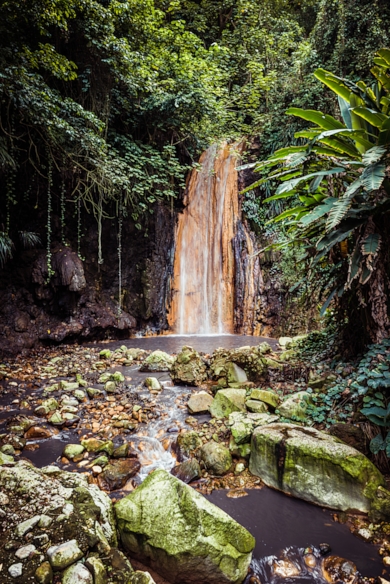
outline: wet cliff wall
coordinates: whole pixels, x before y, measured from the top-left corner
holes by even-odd
[[[78,341],[87,341],[104,338],[124,338],[141,329],[157,330],[166,327],[166,307],[170,284],[174,227],[176,217],[166,205],[156,204],[153,213],[146,220],[147,238],[144,231],[137,230],[131,220],[123,220],[122,231],[122,279],[121,310],[119,310],[118,229],[117,220],[104,219],[102,226],[102,243],[103,263],[99,265],[97,255],[97,224],[92,215],[83,216],[83,234],[80,244],[80,255],[83,261],[77,256],[77,240],[70,238],[68,248],[59,243],[60,226],[58,217],[54,216],[52,220],[53,237],[52,256],[53,277],[47,282],[47,270],[46,251],[41,248],[26,250],[15,250],[14,257],[0,272],[0,356],[14,354],[41,344]],[[69,216],[66,221],[74,223],[74,218]]]

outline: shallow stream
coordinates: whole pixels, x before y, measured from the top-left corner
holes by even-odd
[[[298,584],[302,582],[325,582],[319,569],[322,560],[318,550],[319,544],[329,543],[333,554],[354,562],[362,576],[374,577],[387,574],[376,547],[352,535],[347,526],[334,521],[331,510],[323,509],[264,487],[250,490],[238,498],[229,497],[225,490],[214,490],[208,499],[228,513],[251,532],[257,541],[251,570],[262,584]],[[176,463],[173,447],[178,433],[182,428],[190,428],[185,421],[188,415],[186,404],[191,388],[173,386],[168,373],[141,373],[138,366],[120,367],[126,379],[131,379],[131,387],[135,387],[138,395],[159,413],[159,417],[146,424],[140,424],[140,430],[128,435],[127,439],[138,453],[142,469],[129,486],[130,490],[156,468],[164,468],[169,471]],[[233,335],[213,336],[172,336],[155,337],[130,339],[126,341],[105,343],[102,347],[114,350],[122,345],[150,350],[160,349],[172,354],[178,352],[184,344],[206,353],[210,353],[218,347],[233,348],[248,345],[256,345],[265,340],[275,346],[275,341],[264,338]],[[24,450],[22,455],[40,467],[57,462],[66,444],[80,441],[80,433],[66,428],[58,431],[54,437],[44,440],[29,441],[28,445],[38,444],[39,448],[35,450]],[[0,428],[10,416],[22,413],[10,404],[11,394],[4,394],[0,400],[0,404],[8,404],[7,411],[0,412]],[[143,380],[150,375],[157,377],[164,389],[160,394],[152,396],[142,384]],[[281,576],[275,570],[275,562],[286,562],[299,568],[299,575]],[[313,546],[313,566],[309,568],[305,563],[304,549]],[[211,418],[206,415],[199,417],[203,422]],[[26,388],[25,395],[30,392]]]

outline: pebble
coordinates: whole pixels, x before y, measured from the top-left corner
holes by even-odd
[[[96,475],[101,473],[103,471],[102,467],[101,467],[98,465],[94,465],[92,468],[92,472]]]
[[[8,571],[11,577],[13,578],[17,578],[21,576],[23,571],[23,568],[22,563],[18,563],[11,565],[8,569]]]
[[[35,545],[29,544],[18,549],[15,553],[15,554],[17,558],[22,560],[28,558],[36,549]]]
[[[390,558],[389,556],[385,556],[384,558],[383,556],[383,561],[384,565],[389,566],[390,566]]]
[[[37,525],[41,518],[41,515],[37,515],[19,524],[16,529],[16,535],[20,537],[24,536],[24,535],[30,531]]]

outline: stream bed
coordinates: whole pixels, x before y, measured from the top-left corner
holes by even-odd
[[[333,554],[353,562],[363,577],[389,576],[379,556],[377,547],[362,540],[351,534],[347,526],[334,520],[332,511],[306,503],[265,487],[253,489],[243,489],[242,497],[232,498],[226,490],[220,489],[206,495],[210,501],[225,511],[250,531],[256,540],[251,570],[261,584],[299,584],[303,582],[325,582],[319,568],[321,561],[319,546],[325,543],[329,545]],[[132,392],[157,415],[146,424],[140,424],[136,431],[127,435],[126,439],[137,453],[141,468],[137,475],[119,492],[114,492],[114,497],[124,495],[138,484],[154,469],[163,468],[169,471],[176,465],[175,442],[178,434],[182,429],[192,429],[186,422],[188,415],[186,403],[194,388],[173,386],[168,373],[141,373],[138,364],[119,368],[128,382],[125,392]],[[183,345],[190,345],[199,351],[209,353],[219,347],[232,348],[248,345],[256,345],[265,340],[275,346],[275,341],[263,338],[233,335],[213,336],[172,336],[155,337],[130,339],[126,341],[105,343],[97,346],[114,350],[122,345],[132,348],[152,350],[161,349],[171,354],[178,352]],[[82,423],[76,429],[60,428],[48,439],[29,440],[21,455],[29,459],[35,466],[40,467],[55,463],[67,470],[84,470],[71,463],[63,466],[61,456],[66,444],[78,443],[87,432]],[[3,391],[0,400],[0,434],[9,417],[22,414],[32,416],[32,410],[19,410],[17,404],[13,405],[16,390]],[[144,379],[152,375],[156,377],[164,389],[157,395],[152,395],[143,384]],[[297,567],[299,573],[281,577],[273,566],[278,562],[286,562]],[[41,393],[41,388],[29,388],[20,383],[17,394],[20,400]],[[314,565],[308,569],[304,554],[308,547],[313,548]],[[104,407],[110,408],[115,398],[107,395],[99,403]],[[197,421],[206,425],[211,420],[209,415],[197,416]],[[83,421],[83,409],[96,403],[89,399],[86,404],[81,404],[80,417]],[[121,438],[115,435],[112,440],[118,445]]]

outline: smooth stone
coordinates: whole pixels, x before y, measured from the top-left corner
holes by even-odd
[[[15,448],[10,444],[5,444],[0,448],[0,452],[6,455],[10,456],[14,456],[15,454]]]
[[[21,576],[22,576],[23,571],[23,567],[22,563],[15,563],[8,568],[8,571],[11,577],[13,578],[17,578]]]
[[[115,458],[125,458],[128,456],[130,448],[130,445],[127,443],[125,443],[120,446],[116,448],[115,449],[112,456]]]
[[[122,488],[130,478],[134,477],[139,471],[141,467],[140,462],[135,458],[131,458],[127,459],[119,459],[113,461],[105,467],[103,472],[98,475],[98,482],[100,489],[112,491]]]
[[[384,479],[380,472],[363,454],[326,433],[310,428],[284,423],[276,423],[256,428],[252,436],[250,466],[251,473],[261,478],[267,485],[294,496],[319,505],[342,511],[356,510],[367,513],[379,487],[385,484]]]
[[[41,515],[37,515],[19,524],[16,528],[15,532],[18,537],[22,537],[34,528],[39,522],[41,518]]]
[[[129,584],[156,584],[154,580],[148,572],[135,571],[130,577]]]
[[[199,464],[196,459],[191,459],[186,461],[185,461],[176,466],[171,469],[171,474],[179,479],[185,483],[189,483],[193,480],[201,477],[201,469]]]
[[[227,389],[218,390],[210,407],[210,412],[212,417],[220,419],[229,416],[232,412],[237,411],[246,412],[245,400],[246,396],[246,391],[243,389],[239,389],[227,388]]]
[[[191,396],[187,404],[188,409],[191,414],[199,414],[208,413],[211,405],[213,401],[213,397],[205,391],[203,391],[191,395]]]
[[[294,340],[290,337],[280,337],[278,340],[278,342],[281,348],[284,349],[288,347],[288,345]]]
[[[254,428],[254,423],[248,417],[240,421],[235,422],[231,427],[231,432],[236,444],[239,445],[250,441]]]
[[[123,374],[119,371],[115,371],[115,372],[111,374],[111,379],[117,384],[123,383],[125,380],[125,378]]]
[[[61,580],[62,584],[94,584],[92,575],[90,571],[81,563],[77,563],[67,568],[64,573]]]
[[[71,460],[83,453],[85,451],[85,447],[80,444],[67,444],[63,451],[63,456]]]
[[[116,391],[116,385],[114,381],[111,380],[106,382],[104,388],[107,393],[115,393]]]
[[[153,377],[146,377],[144,381],[144,385],[150,390],[161,391],[162,389],[162,387],[160,383],[157,378]]]
[[[23,560],[29,557],[36,549],[35,545],[29,544],[18,549],[15,553],[15,555],[18,559]]]
[[[181,583],[236,584],[244,581],[250,563],[255,540],[247,530],[193,489],[164,470],[160,469],[153,472],[131,493],[122,499],[115,505],[118,527],[122,543],[127,551],[142,560],[146,561],[173,584]]]
[[[60,413],[59,412],[55,412],[49,419],[49,422],[54,425],[59,424],[63,424],[64,421]]]
[[[251,449],[250,443],[246,443],[242,444],[239,445],[235,443],[233,436],[231,436],[229,443],[229,451],[231,452],[232,456],[234,456],[238,458],[243,458],[247,460],[249,460]]]
[[[248,381],[247,375],[245,371],[235,363],[232,362],[227,364],[227,377],[228,383],[243,383]]]
[[[203,461],[207,470],[212,474],[219,476],[226,474],[232,468],[232,458],[229,450],[224,445],[214,442],[207,442],[200,450],[200,457]]]
[[[73,564],[82,558],[84,554],[80,549],[78,545],[77,540],[73,539],[66,542],[58,546],[53,546],[47,550],[47,555],[49,559],[51,565],[54,570],[62,570]]]

